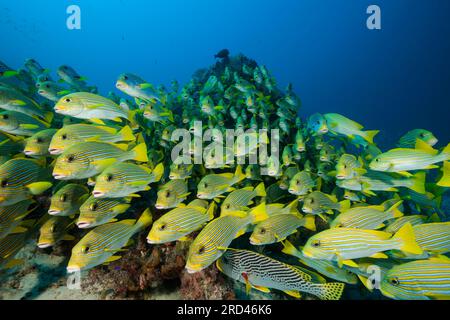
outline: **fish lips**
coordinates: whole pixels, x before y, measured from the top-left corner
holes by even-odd
[[[63,180],[67,178],[67,176],[59,173],[54,173],[52,174],[54,178],[54,179],[59,180]]]
[[[25,150],[23,151],[25,155],[30,156],[36,154],[36,153],[30,150]]]
[[[52,148],[51,148],[48,150],[51,155],[58,155],[62,153],[63,151],[58,149]]]
[[[42,249],[48,248],[52,246],[52,244],[50,243],[38,243],[37,246]]]
[[[161,204],[157,204],[155,205],[156,209],[163,210],[161,209],[165,209],[168,207]]]
[[[89,228],[92,224],[92,223],[84,221],[78,221],[76,224],[78,228],[83,229]]]
[[[66,270],[68,274],[69,273],[80,272],[81,270],[82,269],[78,266],[69,266],[71,265],[67,266]]]
[[[100,198],[105,196],[105,193],[97,190],[94,190],[92,194],[93,194],[94,198]]]
[[[49,209],[48,212],[49,215],[57,215],[61,213],[61,211],[59,210],[53,209]]]

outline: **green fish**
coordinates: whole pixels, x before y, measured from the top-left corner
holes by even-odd
[[[92,177],[100,173],[108,167],[117,162],[123,162],[129,160],[133,160],[141,162],[148,162],[147,151],[145,143],[140,144],[130,151],[127,151],[128,147],[127,145],[112,144],[104,142],[85,142],[74,145],[66,150],[57,158],[53,172],[53,178],[60,180],[83,179]]]
[[[95,198],[117,198],[131,196],[136,196],[135,193],[142,191],[150,190],[149,184],[159,181],[164,173],[164,167],[162,163],[156,166],[154,170],[149,169],[146,165],[138,165],[130,163],[117,163],[106,168],[97,178],[95,186],[92,193]]]
[[[368,171],[363,168],[364,164],[363,161],[360,157],[356,158],[354,155],[348,154],[344,154],[340,156],[340,157],[336,165],[336,179],[342,180],[343,179],[352,179],[364,174]]]
[[[369,144],[373,144],[373,139],[379,132],[378,130],[362,131],[363,126],[354,121],[347,118],[339,114],[335,113],[328,113],[323,115],[325,119],[330,132],[346,136],[351,139],[359,137],[363,139],[369,143]]]
[[[400,148],[414,148],[418,139],[422,140],[423,141],[432,147],[433,146],[438,142],[437,138],[433,135],[433,133],[427,130],[423,129],[415,129],[410,131],[409,131],[399,139],[397,146]]]
[[[29,209],[30,205],[31,205],[35,202],[30,199],[8,206],[0,206],[0,239],[3,239],[12,233],[20,233],[26,231],[26,229],[20,226],[24,218],[37,207]]]
[[[224,193],[228,192],[233,191],[232,186],[237,183],[241,181],[247,177],[243,173],[240,165],[238,165],[234,174],[233,173],[211,174],[204,176],[201,180],[198,185],[197,197],[201,199],[213,199],[220,196]]]
[[[138,220],[132,219],[123,220],[118,222],[110,223],[98,226],[89,232],[73,247],[71,256],[67,268],[67,272],[70,273],[90,269],[104,263],[115,261],[122,256],[114,255],[122,250],[121,249],[129,243],[131,237],[144,229],[152,223],[152,216],[148,208]]]
[[[50,127],[49,124],[40,120],[29,116],[23,113],[12,111],[6,111],[0,113],[0,130],[10,134],[24,136],[32,136],[37,133]]]
[[[297,174],[293,176],[289,183],[289,187],[288,192],[294,195],[298,196],[302,196],[307,195],[307,194],[312,192],[313,188],[316,187],[316,181],[311,177],[310,173],[309,173],[305,171],[302,171],[297,173]]]
[[[129,209],[130,205],[131,198],[114,198],[110,199],[106,198],[98,199],[91,196],[79,207],[80,214],[76,222],[77,226],[81,229],[90,228],[104,224],[109,222],[113,222],[115,217],[120,214],[125,212]]]
[[[176,207],[180,205],[187,197],[190,193],[188,191],[187,184],[185,180],[172,180],[162,186],[161,186],[157,194],[157,198],[155,206],[158,210],[164,209],[168,209]]]
[[[89,189],[85,186],[78,184],[71,183],[65,185],[54,193],[51,198],[50,206],[48,212],[50,215],[57,216],[72,216],[78,213],[80,207],[89,196]]]
[[[263,181],[254,188],[250,186],[232,191],[224,200],[221,206],[221,215],[231,214],[235,212],[245,211],[249,210],[248,205],[253,204],[252,200],[256,197],[265,197],[266,195],[265,187]]]
[[[404,224],[409,223],[414,227],[416,225],[425,223],[427,219],[427,216],[421,215],[410,215],[408,216],[404,216],[391,221],[388,225],[384,231],[391,233],[396,233]]]
[[[346,210],[350,207],[350,203],[347,199],[339,203],[334,195],[328,195],[319,191],[314,191],[309,194],[304,198],[304,202],[302,208],[303,212],[317,215],[321,215],[322,213],[333,214],[333,210],[337,211],[342,212]]]
[[[35,134],[31,137],[27,139],[24,150],[24,154],[31,157],[38,157],[45,156],[49,155],[49,151],[48,151],[51,140],[53,136],[57,131],[57,129],[46,129]]]
[[[40,229],[40,233],[37,245],[40,249],[51,247],[57,244],[59,241],[64,240],[70,241],[76,238],[66,233],[72,225],[73,227],[73,220],[67,217],[62,217],[56,216],[49,219],[42,225]]]

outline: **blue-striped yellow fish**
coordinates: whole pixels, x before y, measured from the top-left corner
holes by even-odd
[[[372,160],[369,165],[370,169],[377,171],[394,172],[399,172],[403,173],[407,171],[437,168],[436,163],[446,161],[450,159],[450,143],[445,147],[441,153],[434,149],[432,147],[421,140],[417,140],[416,147],[415,149],[401,148],[393,149],[379,155]]]
[[[69,229],[73,224],[73,219],[67,217],[61,216],[63,217],[54,216],[49,219],[41,226],[39,238],[37,244],[38,248],[46,248],[51,247],[55,245],[62,240],[74,240],[75,238],[67,233]]]
[[[201,199],[212,199],[221,196],[222,194],[233,190],[232,186],[242,180],[246,177],[242,170],[241,166],[238,165],[234,174],[233,173],[211,174],[204,176],[201,180],[198,185],[197,197]]]
[[[111,198],[113,199],[106,198],[98,199],[91,196],[82,204],[79,210],[80,214],[76,222],[77,226],[81,229],[90,228],[110,222],[118,215],[125,212],[129,209],[130,205],[131,198]]]
[[[364,164],[362,159],[353,155],[349,154],[344,154],[340,156],[340,157],[336,165],[336,179],[351,179],[359,176],[367,172],[363,167]]]
[[[229,248],[224,254],[216,263],[218,269],[231,278],[246,284],[247,292],[252,288],[268,293],[272,289],[277,289],[297,298],[301,297],[300,292],[305,292],[315,296],[323,300],[339,300],[342,294],[345,285],[342,283],[326,283],[326,280],[315,272],[304,269],[298,266],[292,266],[282,262],[252,251],[247,250],[233,249]]]
[[[385,227],[384,222],[390,219],[402,217],[404,214],[397,209],[403,202],[399,201],[386,211],[383,205],[375,206],[361,206],[352,208],[340,214],[330,223],[330,227],[333,228],[341,227],[346,228],[369,229],[370,230],[379,229]]]
[[[62,187],[53,194],[51,198],[51,203],[48,212],[50,215],[59,216],[70,216],[74,215],[78,213],[80,207],[89,196],[89,190],[86,186],[78,184],[71,183]]]
[[[113,144],[102,142],[83,142],[75,145],[69,148],[57,158],[53,173],[54,178],[60,180],[83,179],[92,177],[98,174],[111,165],[117,162],[123,162],[127,160],[133,160],[143,162],[148,162],[147,149],[145,143],[140,144],[130,151],[127,151],[128,145],[123,145]]]
[[[65,126],[57,131],[52,138],[49,146],[48,147],[48,151],[53,155],[58,155],[62,153],[70,147],[78,143],[95,141],[100,142],[109,142],[111,143],[123,141],[134,141],[135,138],[130,127],[126,126],[119,130],[118,129],[106,126],[100,126],[84,124],[74,124]]]
[[[431,146],[433,146],[438,142],[437,138],[433,135],[433,133],[427,130],[423,129],[415,129],[410,131],[409,131],[400,138],[398,142],[398,147],[401,148],[414,148],[418,139],[419,139]]]
[[[40,131],[50,128],[49,124],[41,120],[34,118],[22,113],[11,111],[5,111],[0,113],[0,130],[7,133],[15,135],[28,136],[32,136]]]
[[[282,242],[284,247],[282,252],[289,255],[297,257],[301,263],[317,271],[321,274],[329,278],[342,282],[350,284],[356,284],[358,280],[357,276],[353,273],[349,271],[342,268],[339,268],[336,262],[328,260],[313,259],[305,256],[305,255],[287,240]]]
[[[413,226],[415,237],[418,244],[422,250],[430,254],[444,254],[450,252],[450,222],[436,222],[434,223],[430,223],[420,224]]]
[[[39,132],[30,137],[31,138],[26,139],[26,143],[24,149],[24,154],[31,157],[35,157],[46,156],[49,154],[48,149],[51,140],[53,136],[57,130],[55,129],[47,129]]]
[[[427,216],[421,215],[407,215],[409,216],[404,216],[396,219],[393,221],[391,220],[388,225],[384,231],[391,233],[394,233],[398,231],[404,224],[409,223],[413,226],[425,223],[427,219]]]
[[[176,179],[180,179],[184,180],[185,179],[190,178],[191,174],[192,174],[193,164],[185,164],[181,163],[181,160],[175,160],[170,166],[169,179],[173,180]],[[177,158],[180,159],[182,158]]]
[[[73,247],[71,257],[68,263],[67,272],[72,272],[86,270],[102,264],[117,260],[122,256],[114,255],[119,252],[129,241],[133,235],[141,231],[152,223],[152,216],[148,208],[137,221],[133,219],[128,219],[99,226],[95,228],[88,233]]]
[[[275,243],[283,240],[290,235],[296,232],[299,227],[304,227],[315,232],[315,219],[313,215],[302,216],[301,214],[297,213],[295,214],[278,214],[271,216],[267,219],[260,222],[255,226],[249,240],[252,245],[265,245]]]
[[[221,206],[221,215],[223,215],[234,212],[239,211],[246,211],[250,208],[247,207],[252,203],[252,200],[256,197],[266,197],[265,187],[263,181],[254,188],[250,186],[232,191],[224,200]]]
[[[64,96],[55,104],[54,108],[55,112],[61,114],[81,119],[86,119],[97,124],[106,124],[101,120],[112,120],[118,122],[120,122],[122,118],[128,120],[129,112],[111,100],[95,94],[86,92],[76,92]]]
[[[248,225],[256,223],[267,218],[265,211],[265,205],[263,203],[244,214],[228,215],[222,216],[211,221],[205,226],[195,239],[190,247],[187,258],[186,268],[189,273],[194,273],[202,270],[206,268],[219,258],[234,239],[245,233]]]
[[[335,196],[326,194],[319,191],[314,191],[308,194],[304,199],[304,202],[302,208],[302,212],[318,215],[325,213],[329,214],[333,214],[333,210],[341,212],[347,210],[350,206],[350,200],[343,200],[342,202],[338,202]]]
[[[155,206],[158,209],[168,209],[176,207],[182,203],[186,199],[190,192],[188,192],[187,183],[185,180],[175,179],[177,180],[172,180],[160,187],[160,188],[157,194],[157,198]]]
[[[340,267],[341,265],[358,266],[351,260],[365,257],[380,258],[384,258],[388,257],[382,252],[395,249],[412,254],[422,254],[422,250],[416,242],[413,230],[411,224],[406,224],[394,235],[386,232],[351,228],[334,228],[323,231],[309,238],[302,251],[304,255],[311,258],[337,261]]]
[[[339,134],[346,136],[352,140],[355,138],[359,137],[371,144],[373,144],[373,139],[379,131],[377,130],[362,131],[363,126],[356,122],[336,113],[328,113],[323,115],[326,121],[327,126],[330,131],[334,133]]]
[[[427,260],[419,260],[399,265],[394,267],[386,273],[381,283],[381,290],[382,294],[390,298],[400,300],[419,300],[450,299],[450,262],[449,258],[440,257],[436,258],[431,258]]]
[[[154,170],[149,169],[147,166],[128,163],[117,163],[107,168],[97,177],[94,189],[92,193],[96,198],[117,198],[130,196],[134,196],[136,192],[144,191],[150,189],[149,184],[160,180],[164,172],[164,167],[162,163],[156,166]]]
[[[289,183],[289,187],[288,192],[294,195],[301,196],[305,195],[311,192],[312,192],[312,190],[316,185],[316,180],[314,180],[311,176],[309,172],[305,171],[300,171],[302,172],[299,172],[293,176]]]
[[[28,199],[12,205],[8,206],[0,206],[0,239],[4,238],[11,233],[18,233],[23,232],[27,230],[20,226],[24,218],[32,211],[37,207],[30,209],[29,208],[33,203],[32,199]]]
[[[199,229],[214,218],[215,202],[212,202],[208,209],[196,203],[191,203],[184,207],[176,208],[163,215],[153,223],[152,227],[147,237],[147,241],[152,244],[159,243],[164,243],[174,241],[181,241],[187,239],[187,235]]]
[[[29,159],[12,159],[0,166],[0,206],[8,206],[30,198],[34,195],[41,194],[53,185],[49,180],[50,175],[46,169],[42,167],[38,161]]]

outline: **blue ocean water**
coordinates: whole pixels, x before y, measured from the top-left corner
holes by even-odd
[[[282,88],[290,81],[303,102],[301,113],[305,117],[314,112],[339,112],[365,125],[366,129],[380,129],[378,143],[392,145],[403,132],[415,128],[430,129],[442,142],[449,141],[450,61],[450,27],[447,16],[450,8],[450,2],[412,0],[378,1],[288,0],[281,1],[259,0],[191,0],[48,0],[42,1],[20,0],[0,0],[0,34],[1,60],[13,67],[20,67],[26,58],[35,57],[44,67],[54,70],[62,64],[70,64],[104,93],[114,89],[115,80],[121,72],[133,72],[156,84],[167,84],[174,78],[185,84],[195,70],[214,63],[213,54],[225,47],[233,53],[241,52],[269,68]],[[381,9],[382,30],[369,30],[366,26],[367,6],[377,4]],[[74,4],[81,8],[81,30],[69,30],[66,26],[66,7]]]

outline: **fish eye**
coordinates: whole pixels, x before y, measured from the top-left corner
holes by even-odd
[[[314,203],[314,198],[310,198],[310,203]]]
[[[50,87],[48,84],[44,86],[47,88],[51,88]]]
[[[84,253],[88,253],[89,249],[90,249],[89,246],[85,246],[81,248],[81,252]]]
[[[106,177],[106,181],[109,182],[113,180],[113,178],[114,178],[112,174],[108,174]]]
[[[344,169],[347,169],[347,165],[345,163],[344,165]]]
[[[55,232],[56,227],[54,226],[55,225],[51,226],[50,230],[51,232]]]
[[[422,133],[421,132],[420,137],[425,137],[425,135],[426,134]]]
[[[62,140],[66,140],[67,138],[67,134],[63,134],[61,137]]]
[[[166,197],[170,197],[171,194],[170,191],[166,191]]]
[[[62,194],[60,198],[61,203],[62,202],[66,202],[67,200],[67,195],[66,194]]]
[[[295,184],[299,185],[297,184],[300,184],[300,180],[296,180],[295,183]]]
[[[226,204],[225,207],[225,209],[229,209],[230,208],[230,204]]]
[[[392,285],[397,286],[400,284],[399,279],[396,277],[392,277],[394,278],[389,279],[389,281]]]
[[[36,143],[43,143],[44,142],[42,138],[40,138],[40,137],[36,139]]]
[[[208,188],[208,184],[206,183],[204,183],[204,188]]]
[[[4,188],[8,186],[8,180],[4,179],[6,180],[2,180],[0,184],[2,188]]]
[[[72,100],[70,98],[66,98],[64,101],[67,103],[70,103]]]
[[[69,155],[67,158],[67,162],[71,163],[75,160],[75,156],[73,155]]]
[[[320,247],[320,241],[319,240],[316,240],[312,241],[311,245],[316,248],[319,247]]]
[[[200,255],[204,253],[205,251],[205,247],[203,246],[198,249],[198,254],[200,254]]]
[[[260,234],[265,234],[266,233],[266,229],[265,228],[261,228],[260,230]]]
[[[378,162],[379,162],[379,158],[376,158],[375,161]]]
[[[90,209],[92,211],[96,211],[98,208],[98,204],[99,203],[95,202],[91,204]]]
[[[2,116],[4,120],[5,118],[5,120],[9,119],[9,115],[6,114]]]
[[[159,228],[160,231],[164,231],[166,228],[166,224],[162,224]]]
[[[123,80],[128,80],[129,79],[128,76],[124,75],[123,78]]]

